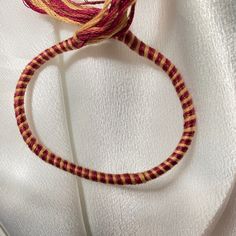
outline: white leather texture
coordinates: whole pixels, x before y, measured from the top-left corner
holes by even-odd
[[[169,173],[156,180],[140,186],[108,186],[77,178],[44,163],[28,150],[20,135],[14,118],[13,101],[14,88],[21,71],[26,63],[40,52],[54,43],[71,36],[76,28],[35,13],[28,9],[19,1],[4,2],[0,12],[0,131],[0,221],[11,236],[46,235],[90,235],[99,236],[122,235],[181,236],[198,235],[230,236],[236,233],[236,192],[234,188],[235,178],[236,140],[235,77],[236,69],[236,4],[234,0],[190,1],[178,0],[138,0],[135,17],[131,29],[140,39],[164,53],[180,70],[193,97],[198,119],[198,128],[193,144],[182,162]],[[27,104],[30,123],[42,142],[57,153],[84,166],[112,173],[138,171],[155,166],[163,160],[173,151],[182,131],[182,117],[181,108],[174,90],[166,75],[151,63],[139,57],[119,42],[111,40],[81,50],[68,53],[57,58],[43,68],[30,87]]]

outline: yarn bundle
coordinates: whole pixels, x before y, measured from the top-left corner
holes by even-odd
[[[25,4],[38,13],[50,15],[58,20],[68,23],[80,25],[80,27],[75,33],[73,39],[76,43],[83,42],[85,44],[94,43],[106,39],[118,36],[122,34],[127,31],[133,19],[135,7],[136,0],[114,0],[96,1],[77,3],[73,2],[69,0],[24,0]],[[97,5],[101,5],[102,4],[101,8],[97,7]]]

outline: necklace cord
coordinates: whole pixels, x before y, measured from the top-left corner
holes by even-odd
[[[77,4],[69,0],[62,0],[58,1],[54,0],[49,1],[45,0],[24,0],[25,4],[34,10],[42,14],[47,14],[57,18],[63,21],[73,21],[82,26],[73,36],[48,48],[42,52],[31,61],[27,65],[21,74],[16,86],[14,97],[14,103],[15,115],[18,127],[23,139],[30,149],[33,152],[44,161],[56,167],[75,175],[94,181],[109,184],[117,184],[121,185],[136,184],[141,184],[157,178],[170,170],[181,161],[192,142],[196,128],[196,115],[193,103],[192,98],[179,71],[171,61],[160,52],[141,41],[128,29],[133,19],[136,1],[126,0],[111,0],[87,2]],[[176,147],[170,156],[164,161],[158,165],[148,170],[135,173],[124,173],[118,174],[106,173],[80,166],[63,159],[59,156],[52,152],[45,146],[41,144],[31,130],[27,120],[25,109],[25,96],[28,85],[32,80],[35,73],[40,67],[50,60],[58,55],[68,51],[79,49],[86,45],[99,42],[108,38],[112,38],[125,44],[126,46],[139,55],[151,61],[162,69],[169,77],[175,89],[183,110],[183,130],[182,135]],[[92,6],[98,4],[104,4],[102,9]]]

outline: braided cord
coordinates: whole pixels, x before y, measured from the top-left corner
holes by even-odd
[[[33,152],[44,161],[54,166],[77,176],[94,181],[109,184],[128,185],[141,184],[157,178],[173,168],[176,164],[177,165],[187,151],[192,141],[195,132],[196,124],[196,115],[191,96],[178,69],[176,68],[174,64],[161,53],[141,41],[130,31],[129,31],[113,38],[123,43],[139,55],[154,62],[157,66],[161,67],[164,72],[168,75],[175,89],[180,101],[183,111],[183,132],[178,144],[172,154],[164,161],[151,169],[142,172],[134,173],[123,173],[119,174],[105,173],[80,166],[63,159],[59,156],[52,152],[45,146],[41,144],[33,133],[28,123],[25,111],[25,96],[28,85],[32,80],[35,73],[42,65],[56,56],[65,52],[81,48],[85,45],[82,41],[80,43],[73,37],[63,41],[45,50],[37,56],[26,66],[18,80],[14,96],[14,103],[15,115],[20,132],[25,142],[32,152]]]

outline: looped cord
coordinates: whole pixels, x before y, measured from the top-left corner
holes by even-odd
[[[122,185],[133,184],[141,184],[157,178],[170,170],[181,161],[191,144],[195,133],[196,125],[196,116],[192,98],[179,71],[171,61],[160,52],[149,46],[139,39],[128,29],[132,21],[134,13],[135,1],[129,0],[113,0],[97,1],[81,3],[76,4],[69,0],[24,0],[27,6],[40,13],[50,15],[60,20],[71,23],[82,25],[80,29],[75,32],[74,36],[46,49],[28,63],[21,75],[17,83],[14,98],[14,105],[16,121],[20,132],[25,142],[32,152],[33,152],[42,160],[56,167],[75,175],[94,181],[109,184],[117,184]],[[38,140],[31,130],[26,116],[25,105],[25,96],[28,85],[32,80],[35,73],[40,67],[53,58],[62,53],[83,47],[86,44],[90,44],[107,38],[114,38],[124,44],[139,55],[151,61],[161,68],[169,77],[176,91],[183,110],[183,131],[179,141],[176,147],[170,156],[160,164],[150,169],[141,172],[116,174],[103,172],[91,169],[75,164],[63,159],[59,156],[52,152]],[[104,4],[102,9],[93,6],[99,4]]]
[[[107,39],[120,36],[126,32],[129,28],[132,22],[134,16],[135,6],[136,0],[114,0],[96,1],[79,3],[75,3],[71,1],[67,0],[24,0],[24,3],[31,8],[36,11],[43,14],[47,14],[57,19],[68,23],[80,25],[81,27],[74,33],[73,40],[73,44],[78,44],[82,43],[85,45],[95,43]],[[102,8],[94,7],[99,4],[103,4]]]

